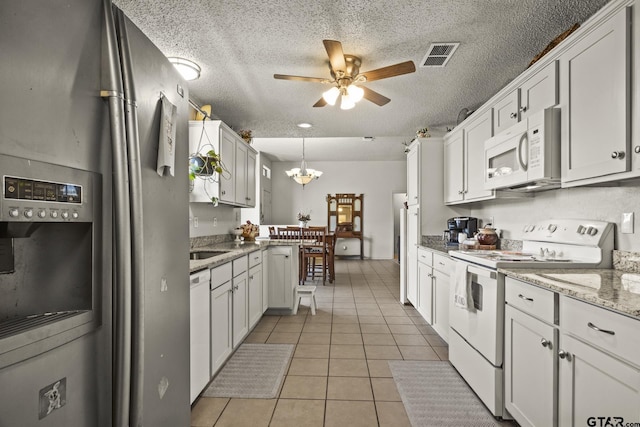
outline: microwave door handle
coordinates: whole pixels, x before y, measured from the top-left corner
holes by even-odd
[[[522,170],[526,172],[528,168],[528,135],[525,131],[521,137],[518,146],[518,159],[519,163],[522,168]],[[523,146],[526,142],[526,151],[523,151]],[[523,153],[526,158],[523,160]]]

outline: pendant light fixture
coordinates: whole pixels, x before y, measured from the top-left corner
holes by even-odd
[[[292,178],[296,182],[302,185],[303,187],[314,179],[318,179],[323,173],[323,172],[309,168],[307,168],[305,159],[304,155],[305,149],[305,140],[306,139],[302,138],[302,159],[300,168],[292,168],[291,170],[285,171],[288,177]]]

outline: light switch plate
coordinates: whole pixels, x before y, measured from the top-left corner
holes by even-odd
[[[633,211],[628,213],[622,213],[621,222],[621,233],[624,234],[633,234],[634,232],[634,215]]]

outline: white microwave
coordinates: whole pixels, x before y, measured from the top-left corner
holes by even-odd
[[[560,187],[560,110],[556,108],[549,108],[534,114],[486,141],[484,147],[484,189],[505,189],[527,191],[543,190]]]

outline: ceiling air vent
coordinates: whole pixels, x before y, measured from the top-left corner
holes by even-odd
[[[455,51],[458,47],[460,43],[433,43],[429,48],[427,53],[421,63],[421,67],[444,67],[447,63]]]

